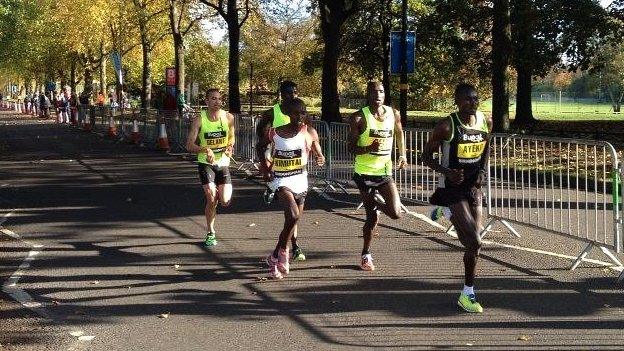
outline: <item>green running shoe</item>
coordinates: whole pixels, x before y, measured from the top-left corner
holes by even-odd
[[[305,261],[306,259],[306,257],[302,251],[301,248],[298,247],[297,249],[293,250],[293,260],[296,261]]]
[[[476,301],[475,295],[471,294],[472,295],[467,295],[463,293],[461,293],[459,298],[458,301],[458,305],[467,312],[474,313],[482,313],[483,309],[481,305]]]
[[[205,247],[209,247],[217,245],[216,234],[217,233],[207,233],[206,238],[204,244]]]

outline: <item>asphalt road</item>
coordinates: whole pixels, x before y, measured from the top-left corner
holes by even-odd
[[[345,202],[332,202],[311,192],[300,228],[301,243],[309,260],[293,264],[291,274],[283,281],[265,280],[267,270],[262,261],[274,246],[283,218],[279,209],[261,202],[262,186],[235,173],[233,206],[218,210],[218,246],[207,250],[201,245],[206,228],[203,213],[203,200],[195,165],[181,157],[116,142],[63,125],[0,113],[0,277],[3,287],[0,297],[0,350],[222,350],[481,349],[504,350],[516,349],[621,350],[624,344],[624,298],[622,286],[615,283],[617,272],[588,262],[573,272],[567,270],[570,260],[502,246],[496,243],[531,247],[565,253],[579,253],[583,244],[521,228],[522,239],[513,238],[500,227],[487,235],[490,240],[483,251],[476,288],[486,313],[470,316],[455,305],[463,278],[460,243],[428,223],[408,215],[396,222],[384,217],[372,250],[378,270],[371,273],[358,270],[363,213],[346,202],[358,201],[353,195],[334,195]],[[593,252],[592,258],[605,259]]]

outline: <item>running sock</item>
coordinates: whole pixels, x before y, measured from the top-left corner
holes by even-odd
[[[474,290],[473,286],[470,286],[464,285],[463,292],[463,294],[468,295],[474,295]]]

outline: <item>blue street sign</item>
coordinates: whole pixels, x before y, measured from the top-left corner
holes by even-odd
[[[390,41],[391,65],[391,74],[401,74],[401,51],[402,47],[401,42],[401,31],[392,31]],[[407,48],[406,52],[407,58],[407,73],[414,73],[415,65],[415,52],[416,36],[414,31],[408,31],[406,36]]]
[[[119,84],[123,84],[123,75],[121,63],[121,55],[117,52],[112,52],[111,55],[112,62],[114,67],[114,70],[118,79]]]

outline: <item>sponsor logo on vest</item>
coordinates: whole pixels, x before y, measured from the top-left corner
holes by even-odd
[[[483,141],[484,139],[482,134],[463,134],[462,136],[462,140],[464,141],[479,142]]]
[[[302,150],[298,149],[300,150],[276,150],[275,158],[289,159],[296,158],[300,158],[302,155]]]
[[[214,132],[206,132],[204,133],[204,137],[205,139],[209,139],[220,138],[225,137],[225,131],[216,131]]]
[[[391,138],[393,135],[393,130],[389,130],[381,129],[382,130],[374,129],[370,129],[369,134],[370,137],[377,138]]]

